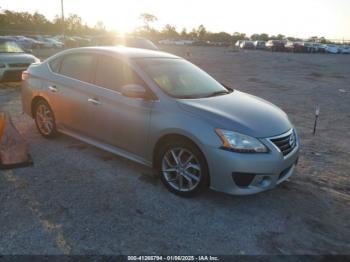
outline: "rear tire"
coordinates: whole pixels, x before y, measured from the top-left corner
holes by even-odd
[[[46,138],[52,138],[56,137],[58,133],[56,127],[55,117],[53,112],[50,106],[45,100],[42,99],[35,103],[34,108],[34,117],[37,129],[42,136]]]
[[[179,139],[175,141],[169,141],[162,145],[158,151],[156,159],[157,159],[156,166],[161,177],[161,180],[164,185],[170,192],[183,197],[193,197],[206,190],[209,185],[209,173],[206,160],[203,154],[195,144],[185,139]]]

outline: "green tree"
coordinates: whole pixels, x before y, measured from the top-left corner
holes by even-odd
[[[150,25],[159,19],[156,16],[149,13],[142,13],[139,18],[143,21],[144,25],[144,29],[147,31],[150,31],[151,27]]]
[[[164,28],[161,33],[162,34],[164,38],[168,38],[177,39],[179,36],[178,32],[176,31],[176,27],[169,24],[166,24],[164,27]]]
[[[225,32],[213,33],[211,33],[207,32],[206,40],[208,40],[212,42],[218,42],[227,43],[231,43],[232,39],[232,36],[229,34]]]
[[[69,14],[69,15],[65,20],[65,27],[67,31],[73,34],[78,33],[83,29],[83,26],[81,17],[75,14]]]
[[[186,28],[183,28],[180,34],[181,36],[181,38],[186,39],[188,38],[188,34]]]
[[[201,24],[198,28],[197,31],[197,36],[199,40],[205,40],[205,39],[207,32],[206,27],[205,29],[204,25]]]
[[[261,33],[263,34],[255,34],[251,35],[250,39],[254,41],[268,41],[269,39],[269,35],[265,33]]]

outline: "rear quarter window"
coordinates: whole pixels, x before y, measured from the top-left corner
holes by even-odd
[[[49,66],[51,70],[52,71],[56,73],[58,73],[60,68],[61,60],[62,60],[60,56],[59,58],[54,59],[49,62]]]

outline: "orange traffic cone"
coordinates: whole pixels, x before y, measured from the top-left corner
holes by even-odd
[[[7,169],[26,166],[32,164],[31,158],[28,152],[27,144],[23,138],[13,124],[8,114],[0,113],[0,169]]]

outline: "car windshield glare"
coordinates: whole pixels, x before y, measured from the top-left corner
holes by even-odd
[[[23,53],[24,51],[13,41],[6,41],[0,40],[0,53]]]
[[[230,91],[205,72],[191,63],[183,59],[165,58],[144,58],[142,59],[138,59],[138,63],[142,68],[165,93],[172,97],[185,99],[188,98],[200,98],[221,95],[223,95],[230,92]]]

